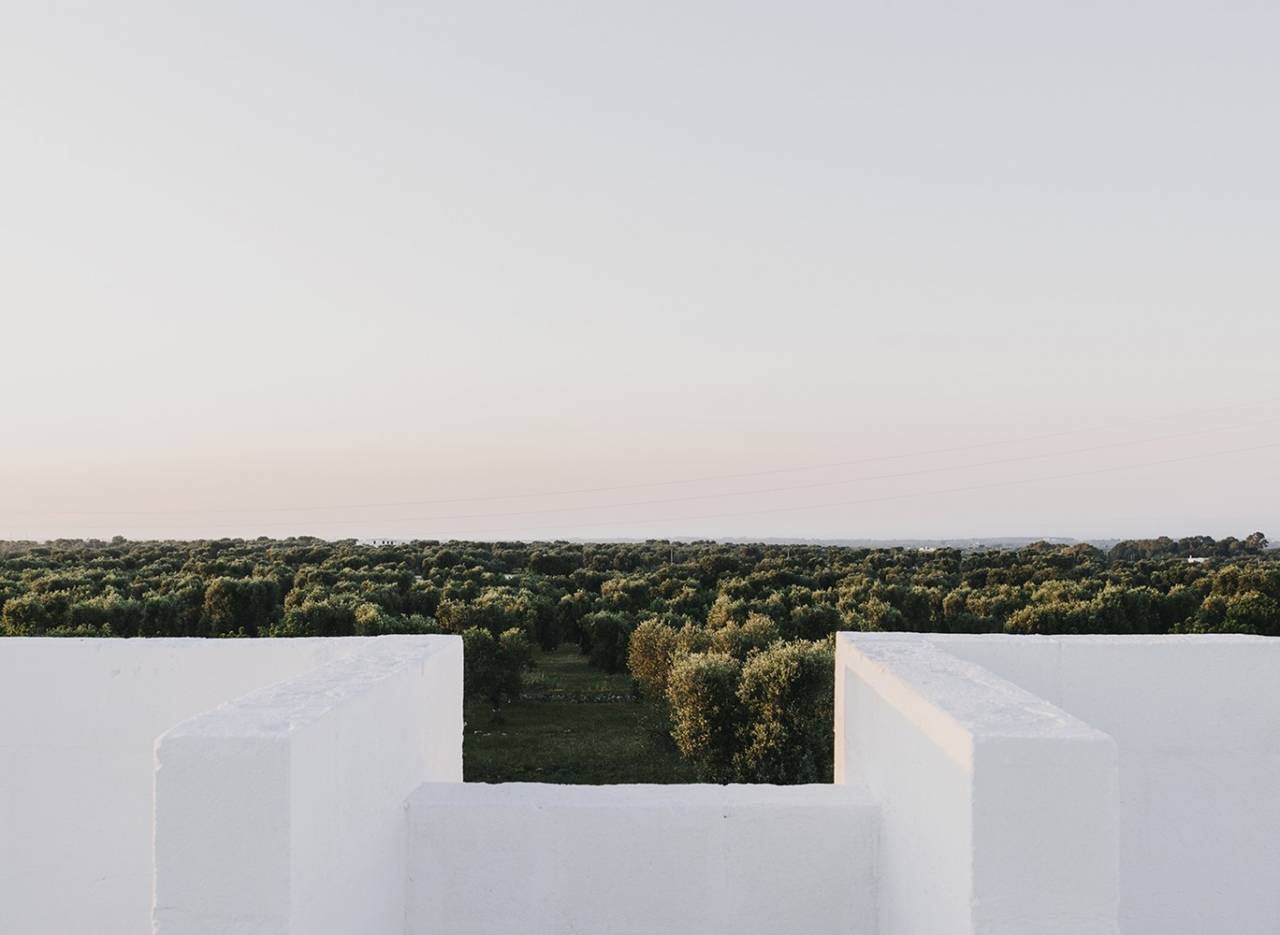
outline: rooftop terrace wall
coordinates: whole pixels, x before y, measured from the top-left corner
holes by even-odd
[[[1242,637],[1028,637],[842,633],[836,642],[836,785],[823,787],[470,785],[462,783],[462,653],[457,637],[242,641],[0,640],[0,932],[114,935],[328,935],[516,930],[541,935],[577,930],[626,935],[656,928],[691,935],[787,931],[808,935],[1275,935],[1280,921],[1280,641]]]
[[[1079,915],[1089,906],[1090,872],[1099,868],[1114,876],[1116,926],[1126,935],[1263,935],[1280,931],[1280,786],[1280,640],[1243,636],[1027,636],[926,634],[842,634],[838,640],[837,776],[866,781],[885,812],[881,874],[882,935],[952,931],[944,920],[972,908],[969,932],[1094,932]],[[1011,754],[1013,743],[1032,742],[1044,755],[1042,768]],[[913,870],[924,871],[926,900],[907,900]],[[1062,929],[1031,921],[1045,908],[1062,920]],[[949,905],[939,918],[927,915],[928,906]],[[1114,762],[1108,767],[1103,750],[1114,747]],[[1026,732],[1027,740],[1000,739]]]
[[[594,935],[646,935],[663,932],[685,935],[837,935],[873,935],[876,923],[876,856],[879,825],[877,808],[862,788],[827,785],[645,785],[583,786],[510,783],[424,785],[410,800],[410,859],[407,935],[486,935],[503,932],[542,935],[582,932]]]
[[[150,930],[153,870],[152,827],[154,744],[157,736],[183,719],[262,686],[285,679],[357,651],[360,639],[249,640],[156,640],[11,638],[0,640],[0,906],[0,933],[93,933],[97,935],[139,935]]]
[[[1116,747],[1110,737],[1017,686],[912,634],[838,635],[836,685],[836,783],[864,784],[881,810],[878,906],[880,935],[1114,935],[1116,931]]]
[[[929,638],[935,647],[981,665],[1110,735],[1118,748],[1120,923],[1127,935],[1200,935],[1207,932],[1274,935],[1280,927],[1280,787],[1280,640],[1247,636],[1098,636],[1040,637],[939,635]]]
[[[363,641],[357,652],[255,692],[182,723],[164,734],[156,744],[155,844],[156,872],[154,931],[158,935],[280,935],[343,935],[399,933],[404,927],[408,845],[405,809],[410,792],[425,782],[462,784],[462,643],[458,637],[379,637]]]

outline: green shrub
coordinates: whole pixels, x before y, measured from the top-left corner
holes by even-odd
[[[1078,602],[1059,602],[1031,605],[1016,611],[1007,619],[1004,630],[1009,633],[1030,634],[1074,634],[1091,632],[1091,621],[1088,603]]]
[[[376,635],[384,632],[385,621],[387,616],[380,605],[370,602],[366,602],[357,606],[354,612],[354,633],[359,636],[367,636]]]
[[[670,671],[667,693],[671,714],[672,736],[682,756],[690,762],[703,780],[722,782],[734,778],[734,756],[737,749],[740,717],[737,693],[742,666],[739,661],[724,653],[696,653],[678,659]]]
[[[113,632],[109,623],[105,623],[98,626],[83,623],[75,627],[67,626],[60,626],[49,629],[44,635],[48,637],[79,638],[108,638],[119,635]]]
[[[727,654],[741,661],[746,660],[752,653],[762,650],[778,640],[780,636],[779,626],[770,617],[759,613],[750,613],[744,623],[728,622],[710,633],[712,649]]]
[[[675,657],[691,654],[712,651],[712,636],[710,631],[703,627],[690,623],[682,627],[677,633]]]
[[[378,604],[367,602],[358,606],[354,613],[354,631],[356,636],[373,636],[399,634],[436,634],[440,632],[440,628],[434,619],[420,614],[398,615],[387,614]]]
[[[96,631],[122,637],[132,637],[140,634],[143,615],[143,605],[140,601],[123,599],[117,594],[111,593],[71,604],[67,611],[66,628],[77,633],[92,633]]]
[[[821,639],[843,628],[843,619],[838,609],[831,604],[810,604],[796,607],[791,610],[788,624],[790,636],[808,640]]]
[[[589,661],[595,667],[609,674],[625,671],[627,665],[628,643],[634,624],[630,617],[620,613],[604,611],[587,615],[582,622],[583,629],[590,636],[588,652]]]
[[[668,679],[679,639],[677,631],[657,618],[650,618],[641,622],[630,636],[628,652],[628,667],[632,676],[639,684],[645,695],[654,699],[665,698]]]
[[[795,642],[781,643],[754,654],[743,667],[737,695],[741,706],[739,748],[734,758],[734,771],[739,778],[757,782],[790,783],[830,781],[833,759],[834,656],[831,646],[821,643]]]
[[[533,667],[533,646],[526,633],[518,628],[511,628],[500,634],[498,639],[500,655],[505,666],[515,673],[515,696],[519,693],[519,679],[522,674]]]
[[[139,636],[150,637],[175,635],[180,631],[180,627],[177,603],[170,596],[150,594],[143,599]]]
[[[1225,618],[1224,631],[1273,636],[1280,635],[1280,603],[1267,595],[1254,591],[1249,591],[1232,598],[1228,603]]]
[[[37,636],[45,634],[48,630],[64,626],[67,609],[67,600],[55,595],[41,595],[33,593],[9,599],[4,606],[2,622],[5,634],[11,636]]]
[[[901,611],[892,605],[881,599],[873,597],[865,603],[858,615],[859,620],[855,628],[873,631],[899,632],[907,629],[906,621]]]
[[[481,627],[487,629],[495,636],[511,628],[519,628],[532,635],[538,632],[539,609],[525,592],[502,588],[488,587],[472,600],[463,600],[451,597],[440,601],[436,614],[443,630],[449,633],[461,633],[470,627]],[[548,603],[542,611],[555,615],[555,606]]]
[[[532,666],[532,646],[523,631],[517,627],[509,629],[497,637],[484,627],[470,627],[461,634],[464,646],[464,690],[467,696],[487,700],[495,709],[504,702],[518,698],[521,689],[523,672]]]
[[[343,636],[354,635],[356,631],[355,612],[349,602],[341,599],[314,599],[308,596],[299,604],[287,606],[283,620],[272,628],[271,635],[286,637]]]
[[[1179,584],[1173,587],[1159,599],[1157,609],[1163,630],[1170,632],[1185,625],[1193,619],[1203,600],[1203,595],[1195,588]]]
[[[221,576],[209,581],[204,594],[204,618],[211,634],[216,636],[229,635],[257,636],[267,634],[283,609],[283,603],[278,583],[272,578],[253,577],[237,578]]]

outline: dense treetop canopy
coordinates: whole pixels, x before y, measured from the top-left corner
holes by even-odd
[[[467,695],[494,710],[521,695],[523,674],[542,650],[570,643],[605,673],[630,673],[636,692],[664,712],[667,735],[696,776],[709,781],[806,782],[830,780],[834,632],[847,630],[1039,633],[1172,633],[1225,632],[1280,636],[1280,557],[1259,532],[1243,538],[1122,541],[1106,552],[1092,546],[1036,543],[1012,551],[690,543],[432,542],[377,545],[303,538],[177,542],[75,541],[0,544],[0,625],[8,636],[107,636],[266,637],[452,633],[463,637]]]
[[[350,635],[395,632],[461,632],[477,625],[497,635],[514,627],[545,648],[570,639],[590,652],[593,632],[616,645],[639,620],[656,615],[675,628],[690,624],[717,630],[759,614],[771,621],[781,639],[820,639],[839,629],[986,632],[1237,632],[1280,635],[1280,557],[1257,532],[1245,538],[1125,541],[1105,553],[1091,546],[1034,544],[1018,550],[980,551],[846,548],[808,545],[732,545],[711,543],[417,542],[380,547],[304,538],[178,542],[76,541],[0,544],[0,620],[7,635],[226,636]],[[624,665],[625,645],[610,660],[597,650],[601,667]]]

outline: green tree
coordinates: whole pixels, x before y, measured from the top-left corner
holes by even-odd
[[[733,761],[737,749],[740,712],[737,691],[742,669],[740,661],[724,653],[695,653],[679,659],[671,669],[668,686],[673,738],[682,756],[690,762],[703,780],[718,782],[729,781],[735,777]]]
[[[830,781],[833,759],[834,656],[831,647],[823,643],[795,642],[774,646],[751,657],[743,667],[738,692],[742,710],[740,747],[733,760],[737,777],[755,782],[794,783]]]
[[[464,650],[464,691],[470,697],[486,700],[495,710],[502,704],[520,697],[523,673],[532,665],[532,647],[522,630],[513,627],[496,637],[484,627],[470,627],[461,634]]]
[[[627,663],[628,642],[635,623],[627,616],[616,612],[600,611],[583,618],[582,625],[589,658],[592,665],[609,674],[625,671]]]
[[[628,669],[647,697],[654,699],[665,699],[668,679],[678,644],[678,632],[656,617],[650,617],[640,622],[630,636],[628,648]]]

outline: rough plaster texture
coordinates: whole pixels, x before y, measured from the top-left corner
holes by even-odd
[[[404,926],[407,842],[404,806],[411,791],[425,781],[462,783],[462,649],[457,637],[382,637],[362,645],[360,651],[186,721],[163,735],[156,745],[155,849],[156,853],[155,932],[159,935],[342,935],[401,932]]]
[[[1280,741],[1280,640],[1245,636],[1106,636],[1034,637],[946,635],[929,638],[935,646],[988,668],[1114,737],[1119,750],[1120,922],[1125,935],[1273,935],[1280,930]]]
[[[883,933],[949,931],[944,918],[971,908],[971,932],[1085,932],[1095,915],[1071,918],[1090,906],[1103,911],[1102,886],[1089,878],[1089,867],[1114,873],[1118,929],[1128,935],[1262,935],[1280,932],[1280,762],[1280,640],[1243,636],[1065,636],[848,634],[837,641],[837,778],[864,781],[885,812],[880,883]],[[1024,915],[1028,893],[1038,901],[1062,879],[1072,884],[1060,890],[1060,928]],[[1008,732],[1011,720],[1025,720],[1044,736],[1019,752],[991,738]],[[1116,748],[1113,769],[1103,744],[1072,745],[1070,736],[1051,724],[1082,724]],[[911,867],[926,868],[925,900],[908,901]],[[1033,763],[1021,758],[1029,749],[1045,754]],[[964,872],[965,848],[971,850],[972,876]],[[982,752],[999,748],[1001,758],[984,760]],[[965,749],[974,750],[972,768],[965,769]]]
[[[879,932],[891,935],[1114,935],[1116,928],[1116,747],[1111,738],[1034,695],[915,636],[840,634],[837,644],[836,715],[836,782],[864,784],[883,812],[879,871]]]
[[[877,812],[863,790],[853,786],[562,786],[535,784],[424,785],[410,801],[409,935],[494,935],[508,932],[523,935],[650,935],[661,931],[686,935],[866,935],[875,931],[874,876],[877,842]]]
[[[222,702],[354,652],[360,640],[153,640],[0,638],[0,933],[19,935],[138,935],[149,931],[152,894],[152,781],[155,737],[178,722]]]
[[[1280,922],[1280,641],[1243,637],[1030,637],[843,633],[836,643],[836,785],[823,787],[462,785],[462,662],[460,641],[447,636],[328,640],[0,640],[0,932],[121,935],[168,935],[337,935],[349,933],[703,933],[831,935],[1275,935]]]

